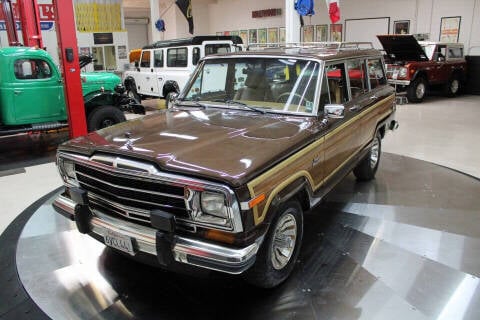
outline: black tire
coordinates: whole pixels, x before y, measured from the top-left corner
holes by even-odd
[[[407,88],[407,97],[410,102],[415,102],[417,103],[422,102],[426,94],[427,90],[427,84],[426,80],[422,77],[418,77],[414,80],[413,80]]]
[[[288,278],[294,268],[301,246],[303,234],[303,213],[300,204],[296,201],[288,201],[280,206],[276,212],[265,239],[258,253],[254,264],[245,274],[246,281],[255,286],[265,288],[272,288],[279,285]],[[296,233],[293,246],[292,248],[286,248],[287,252],[290,251],[289,256],[281,255],[278,246],[292,246],[292,239],[285,235],[278,234],[278,232],[282,233],[281,229],[293,231],[292,224],[294,221],[296,228]],[[274,258],[281,256],[284,260],[282,261]],[[278,242],[274,242],[276,234]],[[284,243],[282,243],[280,237],[283,237]]]
[[[129,82],[128,86],[126,86],[127,91],[126,93],[129,97],[133,99],[139,104],[141,103],[141,97],[137,92],[136,85],[134,81],[132,80],[133,81]]]
[[[353,170],[354,175],[356,176],[357,180],[362,181],[368,181],[374,179],[377,170],[380,162],[381,152],[381,137],[380,133],[377,133],[373,141],[369,151],[365,157],[365,158],[361,160]]]
[[[111,106],[103,106],[101,107],[97,107],[91,111],[88,116],[87,123],[87,127],[89,132],[101,129],[127,120],[123,112],[119,109],[115,107]]]
[[[454,73],[450,78],[445,85],[444,90],[445,95],[448,97],[455,97],[460,92],[461,88],[461,81],[460,76],[456,73]]]

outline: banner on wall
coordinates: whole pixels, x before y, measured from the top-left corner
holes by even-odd
[[[55,20],[54,13],[53,4],[38,4],[39,12],[40,24],[41,30],[45,31],[49,31],[54,30],[54,24],[55,26],[54,18]],[[13,10],[14,16],[16,20],[16,29],[21,30],[20,16],[19,16],[16,3],[12,3]],[[0,31],[5,31],[6,29],[5,18],[1,9],[0,11]]]
[[[176,0],[176,2],[175,2],[187,20],[189,25],[189,33],[193,35],[194,33],[194,27],[192,11],[191,0]]]

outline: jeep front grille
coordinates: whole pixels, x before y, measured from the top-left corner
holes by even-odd
[[[150,211],[157,209],[171,213],[180,218],[189,218],[185,202],[183,186],[168,184],[162,181],[144,178],[140,175],[137,176],[88,166],[77,163],[75,165],[75,171],[80,187],[88,191],[90,205],[93,210],[99,210],[104,213],[112,215],[121,216],[129,220],[133,220],[142,222],[146,224],[150,224]]]

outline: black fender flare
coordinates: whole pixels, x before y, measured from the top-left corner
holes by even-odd
[[[163,87],[163,97],[166,97],[168,93],[173,92],[171,91],[178,93],[181,91],[177,82],[172,80],[167,80],[169,81],[166,81]]]
[[[115,92],[111,91],[102,91],[98,90],[100,91],[95,91],[88,94],[84,96],[84,103],[85,111],[87,118],[91,111],[99,107],[106,106],[116,106],[115,100],[114,98]]]
[[[127,90],[133,85],[133,88],[134,86],[137,91],[137,89],[135,79],[131,76],[127,76],[124,81],[124,85]]]

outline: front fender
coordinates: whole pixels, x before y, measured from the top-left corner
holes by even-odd
[[[84,96],[84,103],[86,108],[93,107],[93,106],[112,105],[114,104],[114,92],[112,91],[96,91],[88,94]]]

